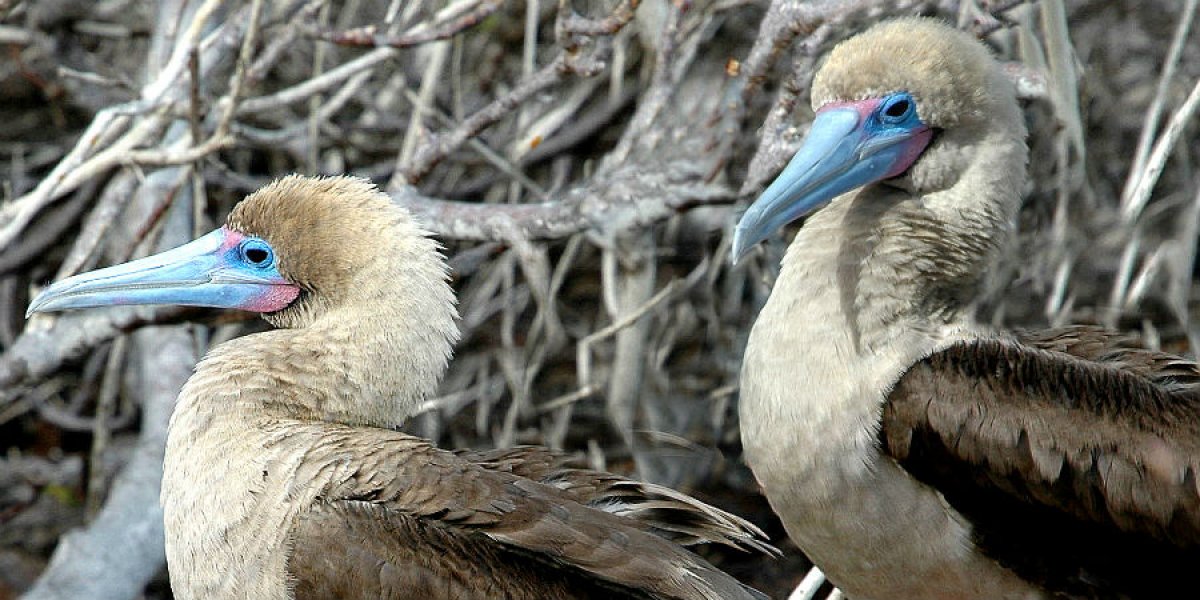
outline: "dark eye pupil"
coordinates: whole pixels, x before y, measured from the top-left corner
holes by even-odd
[[[904,116],[908,112],[909,106],[909,102],[906,100],[900,100],[892,104],[885,109],[885,114],[890,117],[896,117],[896,118]]]
[[[265,262],[268,258],[268,254],[266,250],[259,248],[251,248],[246,250],[245,254],[247,259],[252,262],[258,264]]]

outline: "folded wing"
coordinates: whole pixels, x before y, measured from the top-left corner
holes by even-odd
[[[370,438],[347,428],[309,456],[307,463],[354,466],[296,523],[288,569],[298,598],[338,597],[349,598],[590,598],[705,599],[762,597],[678,545],[652,533],[656,526],[587,504],[618,496],[624,481],[589,478],[586,471],[566,469],[559,457],[532,449],[458,454],[436,449],[424,441],[397,433],[376,432]],[[697,509],[674,507],[677,513]]]
[[[1200,375],[1194,363],[1169,355],[1130,346],[1129,339],[1094,328],[1079,327],[1020,336],[960,343],[914,365],[897,384],[885,404],[880,436],[884,449],[915,477],[942,491],[947,502],[972,523],[977,544],[987,554],[1026,577],[1060,593],[1093,597],[1140,597],[1176,588],[1200,561]]]

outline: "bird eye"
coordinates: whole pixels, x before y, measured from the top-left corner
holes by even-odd
[[[249,263],[254,266],[262,268],[267,268],[272,266],[274,262],[274,254],[272,249],[265,241],[255,238],[251,238],[246,240],[241,244],[240,249],[243,258]]]
[[[880,108],[880,117],[881,121],[887,124],[896,124],[905,120],[910,117],[914,111],[915,104],[911,96],[906,93],[900,93],[890,96],[885,99]]]

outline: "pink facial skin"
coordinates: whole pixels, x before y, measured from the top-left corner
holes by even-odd
[[[882,98],[871,98],[866,100],[854,101],[843,101],[831,102],[824,105],[815,112],[818,114],[827,110],[841,108],[852,108],[858,113],[860,123],[864,123],[867,119],[876,109],[882,101]]]
[[[242,242],[247,236],[235,230],[230,229],[226,226],[222,226],[220,229],[224,236],[223,241],[218,251],[222,253],[232,250]]]
[[[904,143],[902,153],[894,165],[889,171],[885,178],[891,178],[899,176],[906,172],[924,151],[932,139],[933,131],[926,126],[918,132],[909,140]]]
[[[932,129],[923,124],[915,130],[911,138],[903,142],[900,155],[884,177],[884,179],[894,178],[906,172],[926,148],[932,139]],[[872,98],[858,101],[847,101],[831,102],[824,105],[816,111],[818,115],[827,110],[843,108],[852,108],[858,115],[860,128],[865,128],[869,118],[877,109],[882,102],[883,98]],[[870,135],[865,130],[863,135]]]
[[[246,310],[258,313],[272,313],[283,309],[290,305],[299,296],[300,290],[298,286],[289,283],[264,286],[265,291],[248,302],[243,308]]]

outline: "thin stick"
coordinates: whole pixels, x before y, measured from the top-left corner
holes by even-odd
[[[1127,197],[1123,199],[1121,214],[1125,223],[1131,223],[1136,220],[1144,208],[1155,185],[1165,166],[1168,156],[1180,139],[1188,123],[1200,108],[1200,79],[1197,80],[1184,103],[1173,114],[1162,136],[1157,140],[1144,168],[1139,174],[1137,181]]]
[[[639,307],[626,313],[620,318],[609,325],[588,335],[579,342],[576,350],[577,380],[580,384],[580,388],[585,388],[591,378],[591,346],[612,336],[636,322],[664,301],[674,296],[680,289],[684,288],[685,280],[675,279],[656,293],[647,301]]]
[[[320,39],[346,46],[388,47],[396,49],[406,48],[435,41],[446,40],[478,24],[492,14],[503,4],[503,0],[468,0],[447,7],[435,17],[436,22],[431,25],[424,23],[399,35],[379,34],[374,26],[339,32],[321,30],[313,34]]]
[[[411,162],[419,140],[425,130],[423,124],[425,114],[432,104],[434,95],[439,84],[443,79],[441,75],[450,49],[450,44],[446,42],[440,42],[425,49],[428,53],[426,67],[423,73],[421,85],[414,103],[405,137],[402,144],[395,171],[397,174],[402,173]]]
[[[1169,91],[1182,57],[1182,51],[1198,6],[1198,0],[1187,0],[1174,33],[1171,44],[1166,55],[1153,100],[1145,115],[1139,137],[1130,171],[1125,183],[1121,201],[1123,210],[1133,199],[1133,191],[1141,180],[1158,128],[1159,120],[1164,109]]]
[[[289,105],[304,101],[333,87],[341,84],[351,77],[361,72],[372,68],[396,56],[397,51],[390,48],[379,48],[330,70],[317,77],[308,79],[301,83],[272,94],[248,99],[238,106],[237,116],[245,116],[263,112],[276,111]]]
[[[570,74],[582,72],[572,66],[575,62],[565,53],[560,53],[555,59],[531,76],[523,79],[516,87],[467,118],[455,129],[434,137],[431,143],[422,146],[406,169],[395,176],[389,184],[389,189],[395,189],[405,182],[416,183],[438,163],[465,142],[504,117],[531,97],[560,82]]]
[[[97,400],[96,413],[92,434],[93,436],[89,460],[90,466],[87,486],[85,514],[89,522],[99,511],[105,498],[104,489],[105,474],[103,457],[107,448],[110,437],[109,421],[115,408],[120,382],[120,370],[124,362],[128,340],[126,336],[119,336],[114,340],[113,347],[109,354]]]

